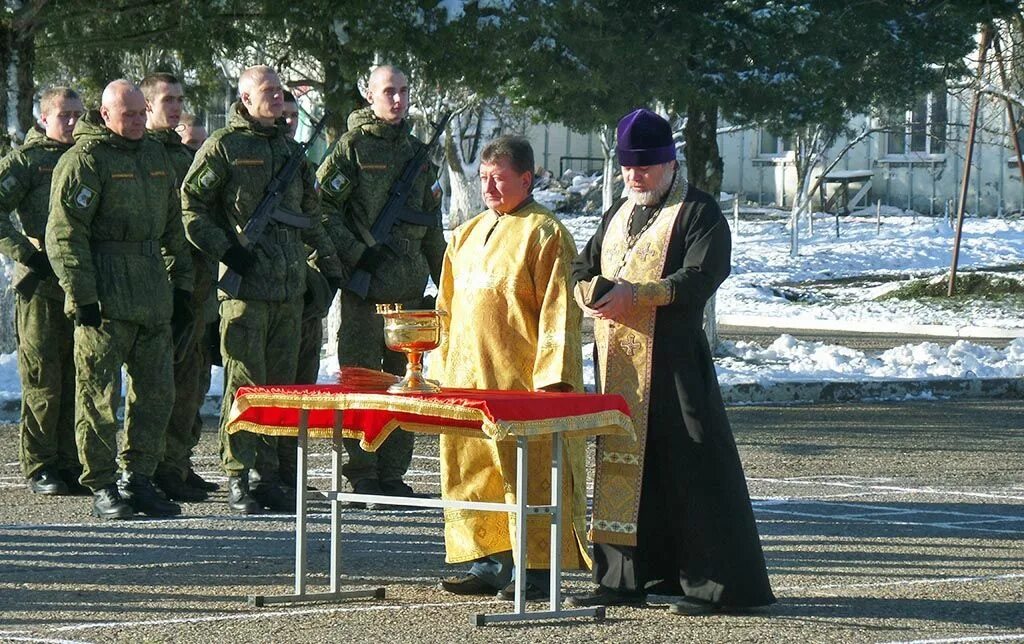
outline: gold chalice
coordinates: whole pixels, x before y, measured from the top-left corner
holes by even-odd
[[[440,343],[441,325],[441,316],[448,314],[444,311],[430,310],[404,310],[400,304],[377,304],[376,309],[377,313],[385,318],[384,325],[385,342],[389,349],[406,353],[408,362],[405,378],[388,388],[388,393],[433,393],[442,390],[437,382],[424,378],[422,370],[422,359],[424,353],[437,347]]]

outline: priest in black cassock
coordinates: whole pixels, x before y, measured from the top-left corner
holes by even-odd
[[[704,305],[730,272],[731,236],[715,198],[689,185],[677,161],[669,123],[650,110],[638,109],[619,121],[617,154],[629,194],[607,210],[598,229],[574,263],[575,298],[595,319],[595,359],[599,391],[624,395],[632,411],[637,438],[602,436],[598,441],[592,530],[597,588],[592,594],[568,598],[569,605],[642,605],[648,592],[683,596],[669,609],[678,614],[695,615],[770,604],[774,602],[742,467],[720,393],[711,352],[701,325]]]

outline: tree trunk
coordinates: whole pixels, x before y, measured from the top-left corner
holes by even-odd
[[[485,209],[477,180],[478,162],[474,160],[468,163],[462,159],[461,145],[457,142],[453,133],[461,130],[453,124],[449,127],[444,136],[445,158],[445,167],[448,173],[449,184],[451,189],[450,204],[448,214],[448,229],[454,229]]]
[[[717,143],[718,113],[718,105],[690,104],[687,109],[687,119],[684,130],[688,180],[696,187],[710,194],[716,201],[719,197],[723,176],[723,163]],[[718,345],[718,336],[716,312],[716,297],[712,296],[706,304],[704,312],[704,329],[710,346],[713,352]]]
[[[607,212],[611,207],[617,196],[614,189],[615,185],[616,162],[615,151],[616,129],[612,126],[604,126],[600,132],[600,140],[602,148],[603,158],[602,187],[602,212]]]
[[[691,104],[687,109],[687,121],[684,128],[685,144],[685,154],[689,180],[691,184],[708,193],[717,200],[719,196],[723,178],[723,163],[717,143],[718,105]]]

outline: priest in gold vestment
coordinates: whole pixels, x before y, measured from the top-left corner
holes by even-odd
[[[449,313],[441,344],[431,357],[429,374],[447,387],[505,390],[582,391],[581,311],[572,298],[569,275],[576,250],[572,236],[550,211],[531,200],[534,158],[529,142],[520,137],[499,137],[482,150],[480,173],[482,194],[489,209],[457,228],[446,251],[436,307]],[[447,509],[445,513],[446,562],[473,564],[467,574],[442,580],[440,587],[460,595],[495,595],[512,600],[514,514]],[[444,435],[440,439],[442,495],[446,498],[515,503],[516,458],[514,442]],[[565,569],[590,568],[584,540],[586,503],[585,443],[583,438],[564,438],[565,477],[561,483],[564,505],[562,557]],[[535,515],[528,524],[527,599],[541,599],[547,595],[550,542],[549,517]],[[543,504],[549,500],[551,441],[532,441],[529,452],[529,502]]]

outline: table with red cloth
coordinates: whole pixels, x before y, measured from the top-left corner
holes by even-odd
[[[478,625],[501,621],[560,618],[582,615],[604,617],[603,608],[561,610],[561,485],[552,486],[551,505],[533,506],[526,504],[528,443],[534,439],[552,440],[552,481],[561,481],[562,437],[608,434],[634,434],[628,407],[622,396],[573,393],[445,389],[438,393],[393,394],[343,385],[244,386],[237,390],[227,424],[227,432],[248,431],[265,435],[298,437],[296,496],[296,520],[295,593],[282,596],[250,596],[253,605],[360,597],[384,597],[384,589],[340,590],[340,547],[341,503],[352,502],[509,512],[517,514],[518,543],[515,561],[525,561],[527,514],[548,514],[551,518],[551,590],[549,611],[525,611],[525,575],[517,575],[515,613],[474,615],[473,622]],[[342,437],[359,439],[363,448],[373,452],[398,426],[407,431],[456,434],[487,440],[515,440],[517,451],[516,503],[463,501],[456,499],[430,499],[347,493],[341,491]],[[311,593],[306,590],[307,437],[332,439],[332,490],[317,493],[331,501],[331,559],[330,592]]]

